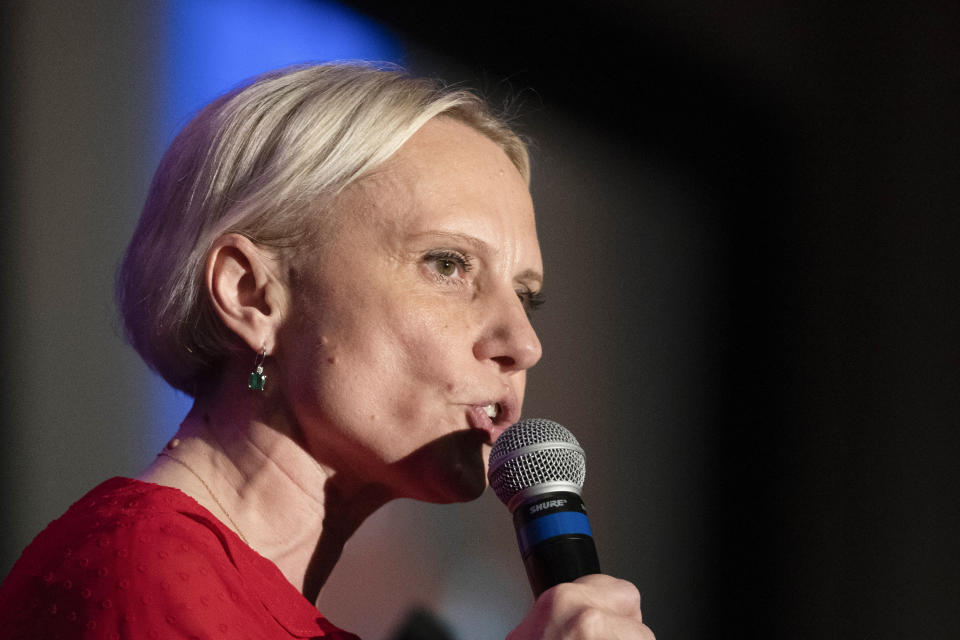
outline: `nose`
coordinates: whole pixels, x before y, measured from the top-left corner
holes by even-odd
[[[538,362],[542,355],[542,347],[538,337],[528,318],[526,308],[512,289],[492,303],[492,311],[481,335],[474,345],[474,354],[477,359],[483,361],[489,360],[496,362],[504,371],[522,371],[530,368]]]

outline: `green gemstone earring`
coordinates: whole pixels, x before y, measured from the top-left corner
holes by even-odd
[[[257,391],[263,391],[265,386],[265,381],[267,377],[263,372],[263,365],[265,357],[265,348],[262,348],[255,361],[254,371],[250,373],[248,383],[248,388]]]

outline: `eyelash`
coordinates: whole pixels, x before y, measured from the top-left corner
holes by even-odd
[[[424,262],[428,264],[434,264],[440,261],[448,261],[456,264],[465,276],[473,267],[472,259],[469,255],[453,250],[437,250],[427,253],[424,257]],[[516,293],[528,315],[546,302],[542,291],[532,291],[524,289],[516,291]],[[443,281],[450,281],[452,277],[435,272],[436,280]]]
[[[464,275],[470,271],[473,265],[471,257],[465,254],[451,250],[436,250],[428,253],[424,258],[424,262],[428,264],[435,264],[441,261],[447,261],[456,264]],[[438,280],[443,281],[451,281],[451,276],[444,275],[438,272],[434,272]]]
[[[542,305],[545,301],[545,297],[541,291],[520,290],[516,292],[519,299],[520,299],[528,315]]]

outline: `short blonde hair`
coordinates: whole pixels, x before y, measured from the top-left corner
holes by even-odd
[[[243,345],[221,322],[204,291],[203,272],[207,254],[214,241],[225,233],[239,233],[260,245],[283,251],[304,242],[339,192],[383,163],[431,118],[441,115],[466,123],[498,144],[529,183],[529,161],[526,146],[519,136],[472,91],[447,89],[434,80],[412,77],[401,69],[360,63],[297,66],[267,73],[213,101],[185,126],[165,153],[156,173],[139,222],[119,271],[117,296],[128,339],[145,361],[174,387],[194,396],[213,380],[225,359]]]

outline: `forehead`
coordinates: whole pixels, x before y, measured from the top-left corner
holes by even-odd
[[[442,166],[452,169],[468,169],[476,171],[486,171],[499,175],[509,172],[519,174],[518,170],[501,147],[489,137],[471,126],[452,117],[438,116],[425,123],[394,155],[392,159],[394,163],[404,163],[425,168],[431,166]]]
[[[428,122],[379,168],[347,189],[341,201],[345,215],[370,226],[391,227],[401,233],[401,227],[424,226],[453,232],[473,234],[497,245],[523,243],[537,245],[533,206],[525,180],[503,150],[494,142],[471,127],[452,119],[440,117]]]

